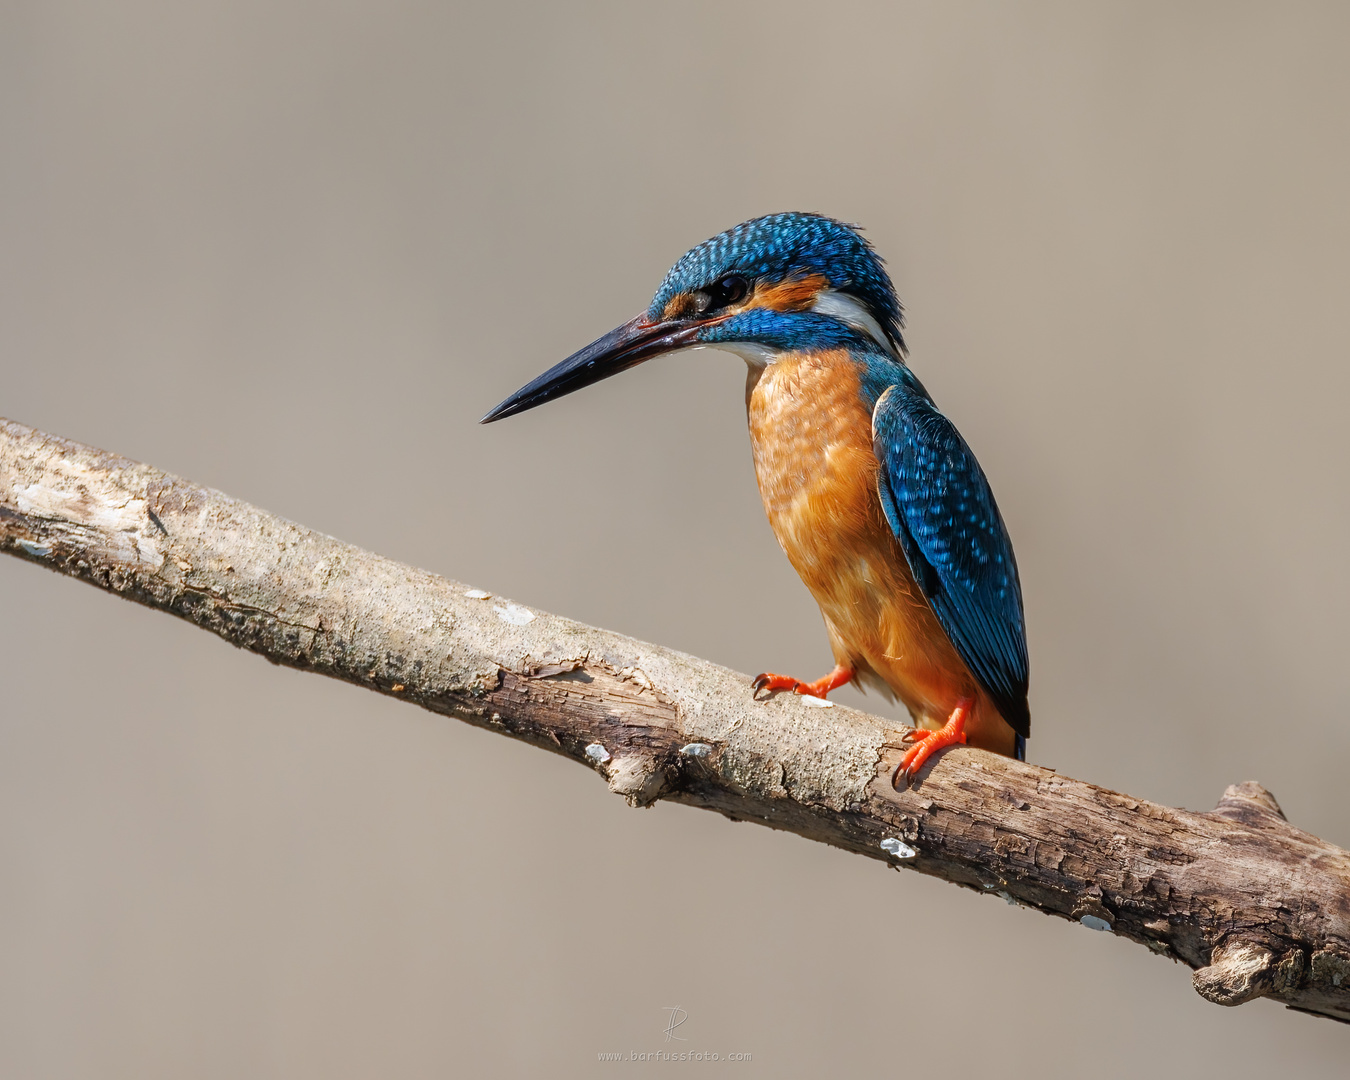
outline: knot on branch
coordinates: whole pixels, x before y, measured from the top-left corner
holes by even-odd
[[[1235,1006],[1269,993],[1273,986],[1274,957],[1270,949],[1260,945],[1240,942],[1216,946],[1211,955],[1211,964],[1194,972],[1192,985],[1201,996],[1214,1003],[1226,1006]]]
[[[1227,787],[1214,812],[1218,816],[1255,826],[1287,821],[1275,797],[1258,782],[1247,781]]]
[[[663,764],[650,754],[633,753],[612,759],[608,764],[607,775],[610,790],[625,797],[630,806],[639,807],[650,806],[671,787],[671,776]]]
[[[1206,999],[1221,1005],[1232,1006],[1266,995],[1281,997],[1298,990],[1304,982],[1306,964],[1304,950],[1297,948],[1288,949],[1277,961],[1274,952],[1265,946],[1250,942],[1229,942],[1216,947],[1211,956],[1211,965],[1194,972],[1193,987]],[[1327,952],[1314,955],[1314,978],[1318,969],[1318,957],[1333,955]],[[1344,961],[1346,973],[1350,975],[1350,964]]]

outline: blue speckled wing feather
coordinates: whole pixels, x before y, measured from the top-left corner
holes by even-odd
[[[911,571],[957,651],[1008,722],[1022,737],[1029,735],[1028,664],[1020,585],[1011,542],[985,475],[963,438],[916,385],[894,385],[879,398],[873,417],[874,450],[880,465],[879,493],[884,512],[905,553]]]

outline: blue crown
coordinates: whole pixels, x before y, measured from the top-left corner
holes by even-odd
[[[774,214],[744,222],[698,245],[679,259],[665,277],[649,308],[649,317],[658,319],[673,296],[707,287],[730,273],[769,283],[815,274],[823,275],[830,288],[857,298],[876,320],[899,353],[906,351],[902,337],[903,311],[882,260],[854,227],[817,214],[793,212]]]

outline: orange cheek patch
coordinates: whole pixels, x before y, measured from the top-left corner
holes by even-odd
[[[769,286],[759,284],[746,308],[765,308],[780,312],[790,312],[803,311],[810,307],[827,284],[823,275],[811,274],[785,280]]]

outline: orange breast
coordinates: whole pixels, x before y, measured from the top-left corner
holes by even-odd
[[[747,393],[747,409],[756,473],[767,516],[781,546],[822,610],[836,661],[854,668],[862,680],[899,697],[921,727],[940,727],[963,696],[976,699],[967,729],[971,744],[1011,754],[1013,734],[958,655],[912,577],[902,550],[884,517],[877,492],[878,465],[872,449],[871,417],[861,398],[857,366],[846,351],[784,355],[752,377]]]

